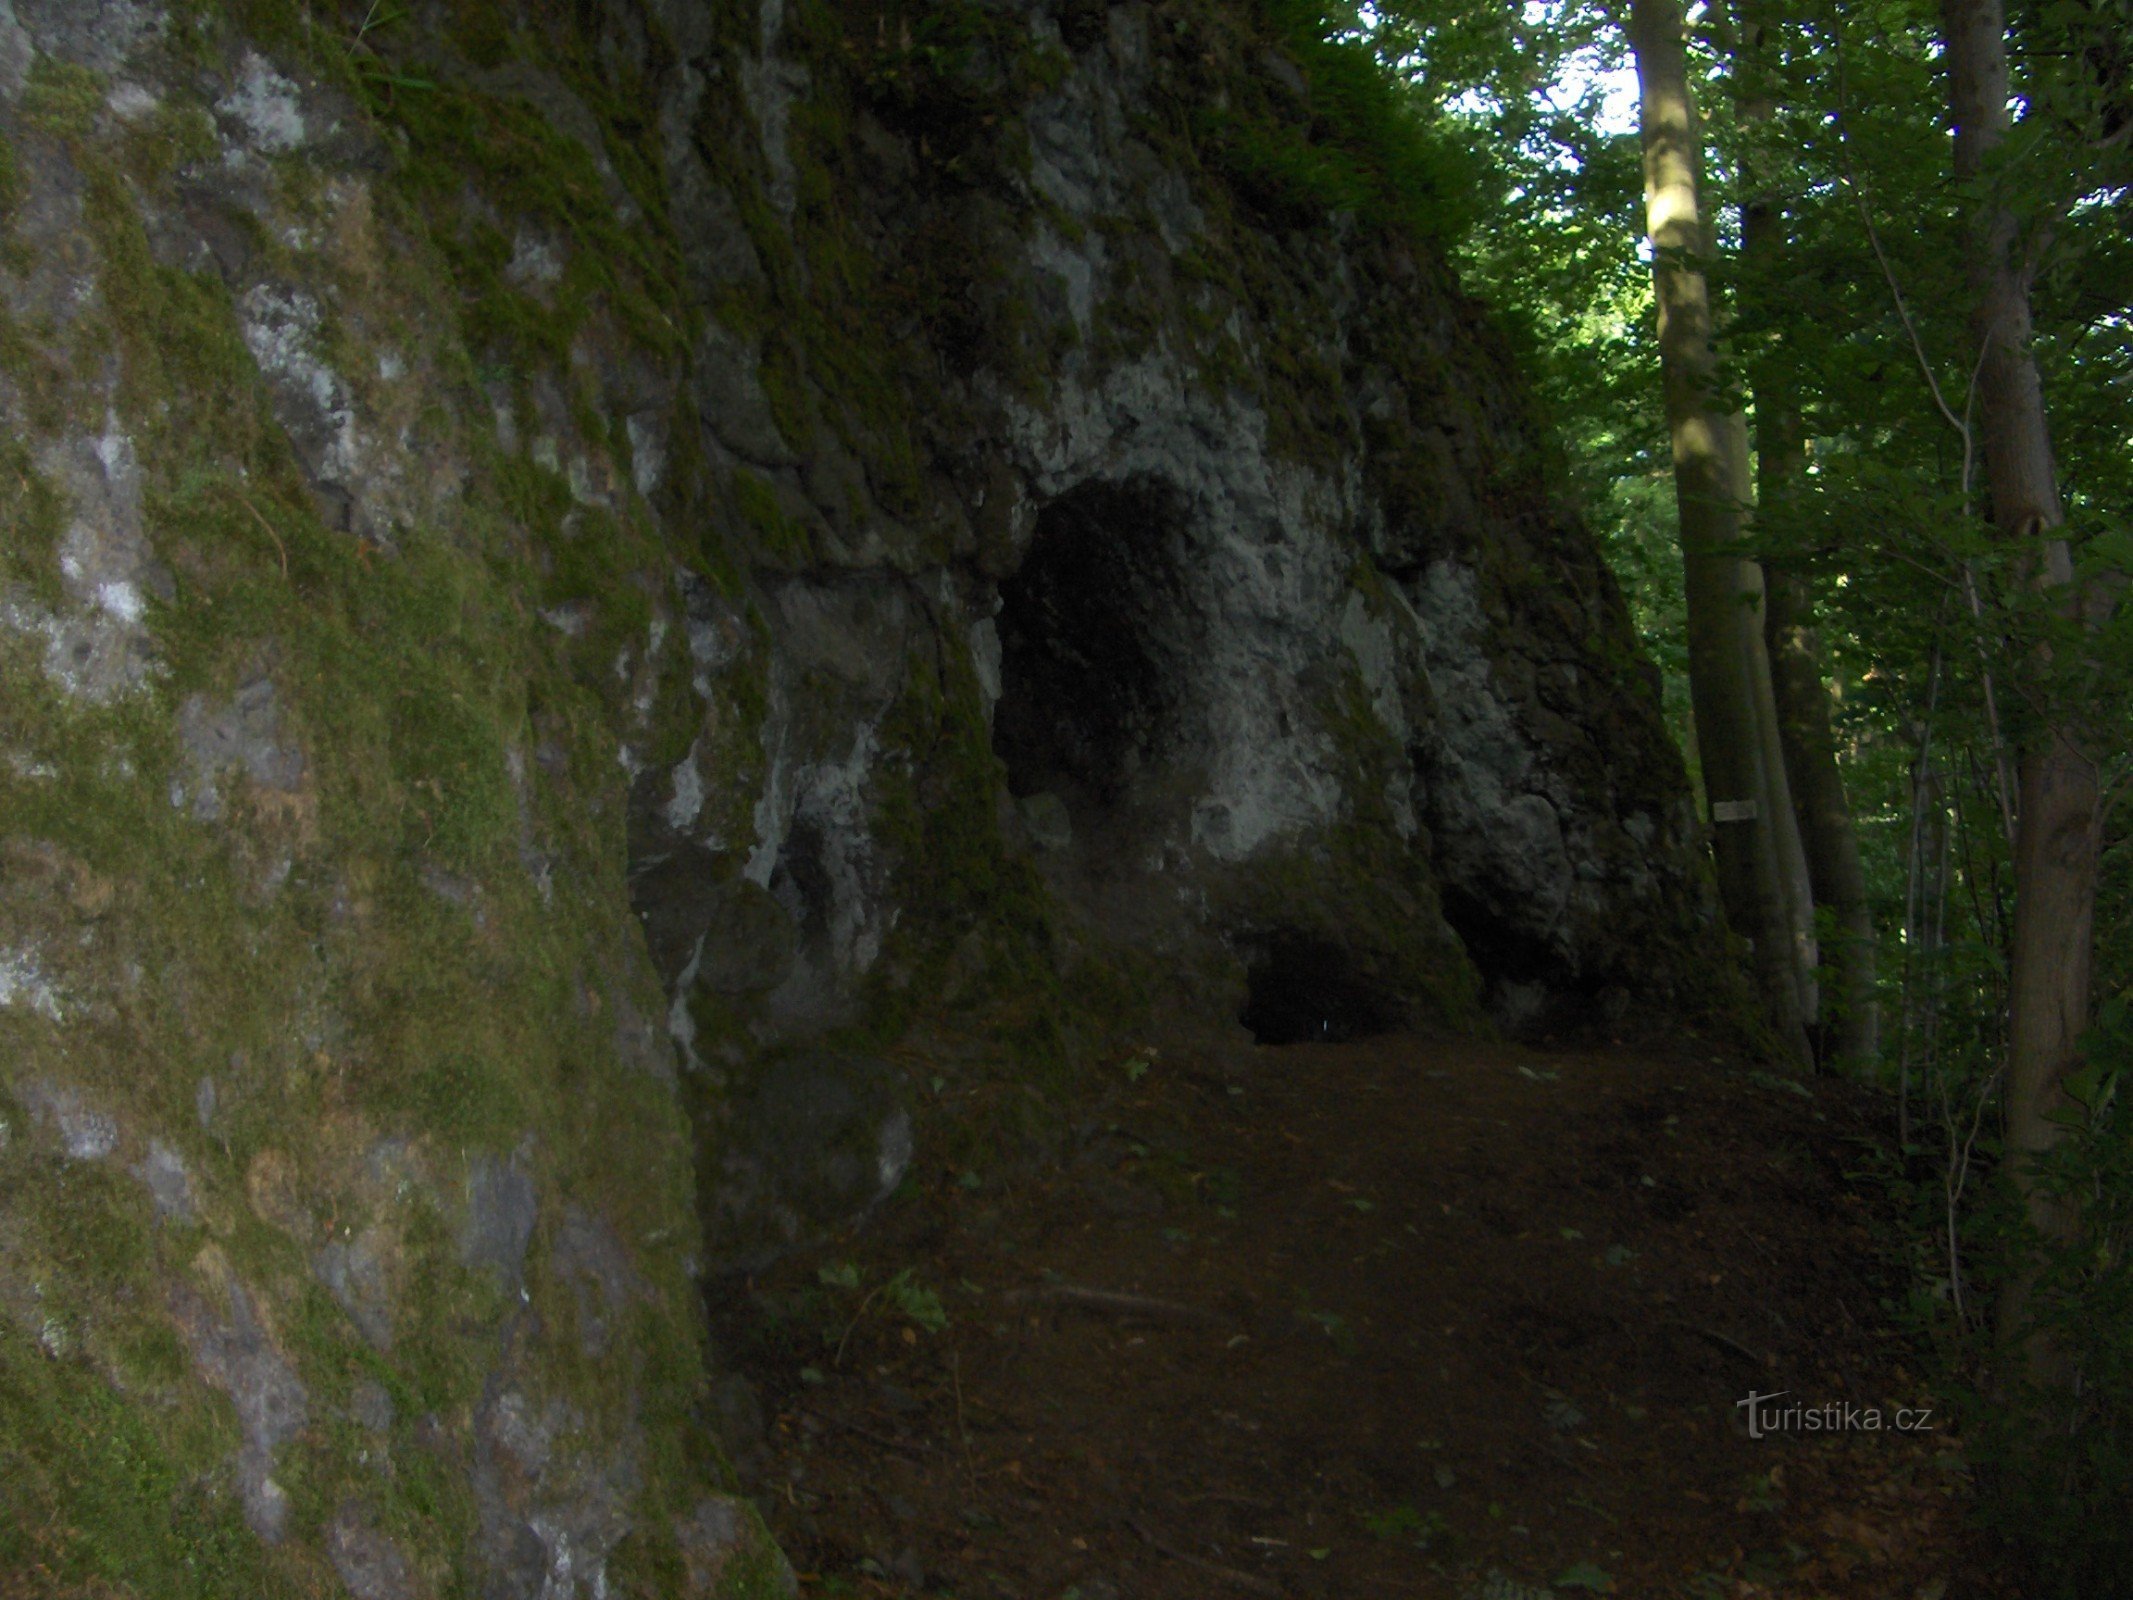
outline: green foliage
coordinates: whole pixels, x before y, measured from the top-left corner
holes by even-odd
[[[1999,1287],[2012,1274],[2030,1272],[2027,1327],[2048,1344],[2063,1381],[1994,1391],[1974,1388],[1965,1395],[1974,1453],[1993,1491],[1985,1509],[2001,1533],[2029,1555],[2041,1585],[2037,1593],[2070,1599],[2114,1592],[2133,1568],[2133,1526],[2123,1513],[2133,1489],[2133,1104],[2133,992],[2107,1002],[2085,1046],[2085,1064],[2066,1083],[2067,1103],[2058,1115],[2067,1135],[2036,1166],[2037,1188],[2068,1222],[2065,1228],[2041,1233],[2014,1197],[2003,1190],[1978,1214],[1971,1229],[1972,1252],[1985,1264],[1985,1287]],[[2018,1372],[2022,1366],[2010,1350],[2004,1370]]]
[[[856,28],[836,41],[856,66],[862,95],[884,120],[923,136],[941,177],[960,184],[996,175],[1000,152],[991,130],[1004,120],[1016,119],[1032,100],[1058,84],[1071,62],[1058,48],[1032,48],[1025,28],[1011,14],[965,0],[893,0],[876,9],[871,37]]]
[[[1301,69],[1307,88],[1302,108],[1271,102],[1243,111],[1210,106],[1201,111],[1201,135],[1236,182],[1263,204],[1313,222],[1330,212],[1352,212],[1372,224],[1403,230],[1418,238],[1443,243],[1458,239],[1478,218],[1479,163],[1469,142],[1444,128],[1408,88],[1408,80],[1363,37],[1353,9],[1314,0],[1259,0],[1260,9]]]
[[[910,1321],[930,1332],[938,1332],[946,1327],[948,1319],[936,1292],[924,1286],[915,1276],[913,1269],[907,1267],[899,1270],[883,1287],[883,1294],[888,1303]]]
[[[842,1338],[825,1330],[824,1340],[842,1347],[843,1341],[877,1301],[909,1322],[933,1334],[945,1329],[949,1319],[937,1292],[926,1286],[912,1266],[901,1268],[860,1297]],[[864,1272],[855,1262],[830,1263],[818,1269],[817,1280],[826,1287],[858,1295],[864,1281]]]
[[[1971,375],[1967,219],[1988,194],[2038,229],[2037,347],[2072,543],[2083,575],[2109,589],[2130,569],[2113,537],[2133,506],[2122,436],[2128,346],[2121,309],[2133,293],[2101,291],[2092,266],[2112,251],[2097,200],[2132,176],[2121,151],[2065,135],[2095,111],[2067,80],[2072,8],[2026,14],[2015,28],[2055,44],[2014,57],[2023,115],[1981,185],[1950,189],[1934,41],[1916,16],[1793,13],[1772,66],[1780,114],[1730,133],[1743,164],[1786,197],[1786,248],[1764,276],[1737,274],[1739,352],[1759,388],[1798,395],[1810,438],[1807,470],[1788,495],[1758,508],[1763,548],[1816,580],[1867,853],[1884,928],[1904,936],[1884,947],[1883,970],[1899,976],[1893,1041],[1913,1127],[1915,1304],[1967,1406],[1989,1516],[2034,1556],[2040,1581],[2065,1594],[2104,1592],[2127,1559],[2121,1508],[2133,1494],[2123,1245],[2133,1174],[2110,1086],[2127,1049],[2112,1007],[2072,1081],[2067,1137],[2037,1172],[2073,1231],[2039,1238],[2016,1202],[1999,1143],[1999,1070],[2008,1042],[2007,956],[2015,887],[2009,826],[2018,753],[2061,728],[2096,752],[2109,776],[2123,761],[2124,622],[2091,632],[2027,584],[2030,554],[1992,535]],[[2122,989],[2133,953],[2122,842],[2106,851],[2097,909],[2099,990]],[[2062,1353],[2077,1382],[2024,1391],[2016,1349],[1996,1344],[2007,1289],[2033,1271],[2022,1324]]]
[[[1756,506],[1750,553],[1784,566],[1811,586],[1838,747],[1881,941],[1885,1059],[1877,1076],[1896,1090],[1904,1135],[1882,1158],[1909,1216],[1914,1312],[1970,1406],[1997,1521],[2034,1552],[2055,1593],[2123,1588],[2129,1449],[2124,1232],[2133,1191],[2114,1073],[2126,1057],[2122,1012],[2109,1008],[2070,1087],[2079,1115],[2039,1175],[2076,1221],[2070,1235],[2037,1239],[2015,1203],[1999,1145],[2018,752],[2057,730],[2071,735],[2124,790],[2133,629],[2121,599],[2133,561],[2133,460],[2124,425],[2133,370],[2133,288],[2120,213],[2132,175],[2121,6],[2043,5],[2011,12],[2014,130],[1978,183],[1952,183],[1938,16],[1903,0],[1850,7],[1794,0],[1755,11],[1763,32],[1751,49],[1721,11],[1693,25],[1690,68],[1709,146],[1705,201],[1717,221],[1718,253],[1705,264],[1720,308],[1725,381],[1755,420],[1798,411],[1802,467]],[[1575,483],[1664,677],[1670,723],[1690,739],[1670,462],[1660,408],[1634,131],[1601,119],[1603,72],[1627,54],[1597,13],[1395,5],[1379,10],[1379,50],[1414,66],[1418,94],[1490,147],[1486,222],[1464,236],[1464,266],[1524,348],[1565,443]],[[2033,556],[1992,533],[1970,323],[1971,217],[1988,199],[2015,214],[2033,279],[2038,358],[2084,614],[2030,586]],[[2133,855],[2122,806],[2105,820],[2095,939],[2099,994],[2120,993],[2133,966]],[[2028,1316],[2080,1375],[2076,1386],[2020,1395],[1990,1373],[2020,1366],[1993,1345],[1996,1296],[2034,1269]],[[1766,206],[1777,245],[1755,260],[1736,255],[1742,205]]]
[[[1391,1542],[1405,1542],[1425,1550],[1440,1546],[1451,1528],[1441,1511],[1420,1512],[1411,1504],[1399,1504],[1381,1512],[1364,1514],[1361,1520],[1367,1531],[1380,1540]]]

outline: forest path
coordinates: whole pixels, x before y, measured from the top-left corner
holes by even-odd
[[[1962,1520],[1969,1482],[1941,1413],[1900,1432],[1898,1411],[1934,1405],[1884,1302],[1902,1293],[1874,1240],[1880,1192],[1854,1169],[1875,1098],[1823,1080],[1810,1097],[1684,1040],[1644,1049],[1556,1050],[1390,1036],[1345,1045],[1225,1046],[1158,1055],[1120,1080],[1065,1167],[1012,1179],[922,1157],[916,1192],[852,1236],[712,1293],[714,1338],[759,1394],[766,1422],[742,1466],[804,1579],[803,1594],[1173,1600],[1232,1595],[1530,1600],[1585,1595],[1949,1600],[2010,1592]],[[1781,1427],[1781,1408],[1850,1405],[1850,1431]],[[1760,1439],[1748,1436],[1744,1397],[1779,1393]]]

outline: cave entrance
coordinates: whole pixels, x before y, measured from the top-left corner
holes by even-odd
[[[1182,540],[1174,497],[1156,483],[1085,484],[1041,511],[1027,558],[1003,584],[997,624],[1001,647],[1001,695],[994,712],[993,743],[1015,798],[1055,794],[1079,820],[1116,809],[1134,796],[1145,773],[1168,763],[1185,629],[1180,564]]]
[[[1278,1045],[1312,1042],[1341,1042],[1391,1031],[1399,1020],[1380,989],[1359,971],[1350,952],[1330,939],[1285,931],[1268,939],[1247,967],[1247,999],[1239,1019],[1259,1044]]]

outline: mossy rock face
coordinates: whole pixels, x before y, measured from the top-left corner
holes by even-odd
[[[908,1163],[979,1135],[919,1119],[909,1063],[1010,1081],[998,1134],[1044,1149],[1079,1065],[1177,999],[1204,1022],[1278,1013],[1281,1030],[1548,1021],[1685,995],[1712,921],[1685,796],[1618,595],[1548,485],[1547,456],[1501,351],[1386,178],[1428,174],[1361,124],[1304,115],[1325,60],[1246,7],[998,4],[56,5],[0,7],[0,678],[0,1570],[48,1572],[62,1589],[145,1595],[769,1595],[791,1584],[706,1432],[699,1278],[877,1205]]]

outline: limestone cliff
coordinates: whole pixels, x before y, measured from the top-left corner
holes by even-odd
[[[1496,342],[1428,238],[1428,194],[1385,216],[1302,47],[1249,5],[1043,0],[366,6],[0,0],[0,450],[0,1562],[68,1592],[545,1596],[773,1593],[790,1579],[727,1478],[707,1397],[698,1285],[889,1194],[930,1137],[892,1054],[1044,1085],[1154,1007],[1244,1021],[1270,1040],[1378,1026],[1544,1025],[1676,1003],[1713,928],[1685,786],[1618,596],[1574,517],[1550,495],[1545,445]]]

